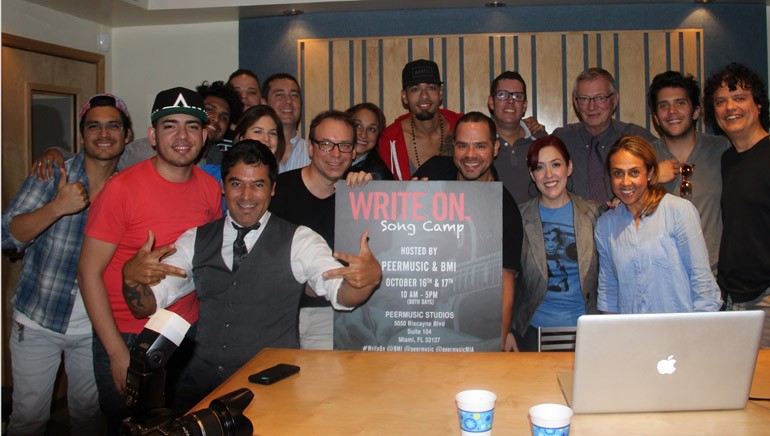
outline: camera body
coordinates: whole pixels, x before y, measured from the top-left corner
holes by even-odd
[[[130,360],[127,372],[125,401],[132,415],[122,424],[121,435],[201,435],[245,436],[252,434],[253,426],[250,420],[243,415],[243,411],[250,403],[254,395],[248,388],[242,388],[224,395],[212,401],[209,408],[197,411],[181,417],[165,408],[165,365],[183,338],[190,325],[175,313],[160,309],[148,322],[130,349]]]

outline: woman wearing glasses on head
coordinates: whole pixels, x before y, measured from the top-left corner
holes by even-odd
[[[561,327],[576,326],[578,316],[588,313],[596,313],[596,295],[598,267],[598,260],[593,237],[594,225],[601,211],[599,203],[587,200],[567,191],[568,180],[572,172],[572,161],[564,143],[556,136],[548,136],[536,140],[531,146],[527,158],[530,175],[540,194],[520,206],[524,232],[522,255],[522,270],[516,288],[513,319],[514,336],[520,351],[537,351],[537,327]]]
[[[657,161],[655,151],[647,140],[637,136],[623,136],[609,150],[606,166],[614,195],[623,203],[605,214],[596,222],[595,239],[600,261],[598,300],[597,306],[600,311],[612,313],[649,313],[715,311],[721,307],[719,290],[712,273],[697,211],[690,202],[669,194],[658,182]]]

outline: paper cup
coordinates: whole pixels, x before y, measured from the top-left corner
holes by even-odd
[[[551,435],[565,436],[569,436],[571,418],[573,414],[572,409],[566,406],[558,404],[540,404],[530,408],[529,413],[532,426],[532,436],[553,436]]]
[[[494,415],[494,409],[497,396],[492,392],[484,390],[468,390],[457,393],[455,398],[458,410],[459,420],[461,431],[463,436],[478,436],[491,435],[491,431]]]

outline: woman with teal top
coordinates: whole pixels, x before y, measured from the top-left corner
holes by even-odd
[[[572,173],[572,161],[564,143],[556,136],[547,136],[536,140],[531,146],[527,158],[530,175],[540,194],[520,206],[524,232],[522,252],[522,270],[517,281],[513,311],[513,335],[520,351],[537,351],[537,327],[556,327],[575,326],[579,316],[588,313],[596,313],[596,295],[598,271],[598,257],[594,243],[594,226],[602,208],[598,203],[584,199],[567,190],[569,178]]]

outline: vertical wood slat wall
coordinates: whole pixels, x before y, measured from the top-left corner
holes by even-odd
[[[484,34],[335,39],[298,39],[298,78],[304,94],[304,112],[301,128],[305,138],[311,118],[323,110],[332,109],[344,110],[357,103],[369,101],[382,108],[389,123],[405,111],[400,99],[401,71],[406,62],[419,58],[431,59],[439,65],[444,83],[444,107],[458,112],[481,111],[488,114],[487,101],[490,82],[504,70],[518,71],[526,80],[529,103],[528,114],[536,116],[549,132],[560,126],[577,121],[571,102],[572,85],[578,73],[588,67],[599,66],[608,70],[615,77],[621,96],[616,118],[653,129],[646,98],[649,83],[656,74],[670,69],[691,74],[702,84],[704,77],[704,29],[676,29],[671,30]]]

